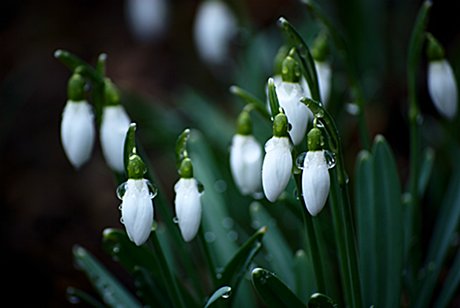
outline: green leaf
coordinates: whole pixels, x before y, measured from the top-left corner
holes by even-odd
[[[439,213],[437,217],[435,227],[430,243],[423,273],[421,285],[418,290],[419,295],[416,300],[416,307],[426,307],[429,303],[435,287],[438,278],[441,271],[441,267],[446,257],[449,248],[455,235],[460,219],[460,167],[457,163],[453,172],[453,177],[450,181],[445,198],[442,203]]]
[[[104,76],[100,74],[100,73],[87,63],[75,55],[65,50],[58,49],[54,53],[54,57],[56,58],[70,69],[73,71],[79,70],[78,71],[81,75],[89,79],[93,82],[97,84],[104,84]]]
[[[314,293],[310,298],[307,305],[308,308],[334,308],[338,306],[335,303],[331,298],[323,294],[318,293]]]
[[[90,307],[101,308],[105,307],[105,306],[89,294],[79,289],[71,287],[68,287],[66,291],[67,298],[70,303],[73,304],[77,304],[84,303],[90,306]]]
[[[253,202],[250,206],[250,213],[252,220],[252,224],[255,226],[267,226],[268,230],[263,240],[263,244],[270,256],[270,262],[273,271],[277,273],[289,287],[294,288],[295,284],[295,279],[292,267],[293,261],[293,255],[289,246],[276,224],[276,220],[267,212],[261,204],[257,202]]]
[[[267,231],[267,227],[262,227],[251,236],[241,247],[235,254],[231,260],[227,264],[221,273],[217,273],[219,285],[228,285],[237,290],[238,285],[240,281],[244,276],[250,263],[261,249],[262,245],[261,241]]]
[[[315,277],[313,266],[311,261],[307,254],[302,250],[296,252],[294,259],[294,263],[295,287],[295,293],[301,300],[306,301],[312,293],[316,290],[315,281],[314,277]]]
[[[301,307],[305,307],[305,305],[287,286],[272,273],[264,269],[260,268],[255,268],[252,272],[251,276],[252,284],[260,298],[267,307],[279,308],[280,307],[288,307],[292,308]]]
[[[403,264],[404,247],[403,242],[404,238],[403,227],[403,217],[401,199],[401,187],[396,165],[392,152],[383,136],[380,135],[375,138],[373,147],[374,165],[374,198],[376,231],[374,241],[379,244],[375,247],[377,259],[377,278],[378,298],[375,302],[376,306],[389,307],[398,307],[400,304],[401,288],[401,280]]]
[[[209,307],[217,301],[221,299],[225,299],[229,298],[231,294],[232,288],[228,286],[223,286],[214,292],[210,297],[206,303],[204,307],[205,308]]]
[[[358,156],[356,164],[355,177],[355,203],[357,226],[357,231],[359,254],[359,266],[361,277],[361,284],[364,302],[363,303],[365,307],[369,307],[373,304],[377,298],[379,290],[377,276],[377,259],[379,254],[377,236],[377,223],[378,218],[376,215],[375,201],[374,166],[372,154],[367,151],[362,151]]]
[[[454,263],[451,268],[448,275],[443,283],[443,287],[437,300],[434,307],[439,308],[447,307],[451,300],[458,290],[460,285],[460,251],[458,251],[455,259]]]
[[[320,96],[318,80],[315,64],[309,48],[300,35],[295,29],[285,18],[281,17],[278,21],[278,24],[284,33],[286,34],[287,40],[290,46],[295,47],[296,53],[298,55],[303,72],[308,84],[313,99],[321,102],[321,96]]]
[[[431,175],[433,166],[434,164],[435,154],[433,149],[431,148],[426,148],[424,151],[422,159],[419,178],[418,183],[418,190],[419,196],[423,196],[423,195],[425,191]]]
[[[275,81],[271,78],[269,78],[268,81],[268,95],[271,113],[272,117],[274,118],[280,111],[280,107],[276,92],[276,88],[274,82]]]
[[[267,111],[267,107],[265,103],[247,91],[235,85],[234,85],[230,87],[230,93],[231,93],[240,98],[248,105],[252,106],[255,109],[264,117],[268,119],[270,116],[268,112]]]
[[[135,285],[137,290],[137,295],[142,299],[143,303],[152,307],[172,307],[170,300],[165,296],[166,292],[163,287],[157,284],[157,281],[149,270],[143,267],[136,266],[132,274],[135,281]]]
[[[187,142],[190,136],[190,129],[187,128],[181,133],[177,139],[175,151],[176,155],[176,166],[178,170],[183,159],[188,156],[187,149]]]
[[[101,265],[87,250],[79,246],[74,246],[73,252],[75,261],[79,268],[84,271],[97,291],[98,291],[105,303],[110,306],[121,307],[119,306],[128,307],[142,307],[138,300],[131,295],[106,268]]]

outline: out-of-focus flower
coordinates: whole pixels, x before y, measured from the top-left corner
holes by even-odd
[[[100,129],[100,136],[101,144],[104,156],[109,166],[114,170],[120,173],[124,172],[124,146],[126,135],[130,125],[130,120],[123,106],[121,105],[117,105],[113,106],[109,105],[104,107],[103,110],[102,121]]]
[[[440,114],[449,119],[453,119],[455,116],[457,111],[458,97],[457,87],[455,77],[452,69],[448,61],[444,59],[445,60],[430,61],[428,68],[428,90],[435,106]]]
[[[202,2],[198,9],[195,20],[194,31],[195,42],[199,53],[203,60],[211,64],[219,64],[224,63],[228,55],[230,42],[236,33],[237,31],[237,22],[232,12],[223,1],[217,0],[207,0]]]
[[[161,37],[167,29],[168,17],[168,0],[127,0],[126,5],[126,16],[131,30],[134,36],[140,41],[146,42],[147,41],[151,41]]]

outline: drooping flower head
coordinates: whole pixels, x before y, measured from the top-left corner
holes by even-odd
[[[286,187],[289,181],[293,164],[291,152],[291,146],[287,130],[288,124],[286,116],[282,113],[280,113],[274,118],[273,131],[273,137],[266,142],[265,149],[266,154],[263,161],[262,170],[262,184],[264,193],[267,199],[272,202],[276,201]]]
[[[122,173],[124,172],[124,147],[126,135],[130,125],[131,121],[124,108],[120,103],[118,91],[113,83],[106,79],[106,84],[105,88],[107,105],[103,107],[102,120],[100,130],[100,138],[103,154],[106,161],[112,170]]]
[[[427,53],[429,61],[428,68],[428,87],[429,93],[438,112],[443,116],[451,120],[455,117],[457,111],[458,97],[458,93],[456,81],[452,68],[444,56],[444,50],[438,41],[430,34],[427,35],[428,42],[427,49]]]
[[[68,99],[62,115],[61,128],[61,139],[65,154],[74,167],[78,169],[90,158],[92,151],[95,137],[94,116],[91,105],[84,99],[84,90],[85,80],[78,74],[73,74],[68,83]]]
[[[243,195],[252,195],[261,192],[261,178],[262,152],[260,144],[257,141],[252,134],[252,124],[248,110],[243,110],[238,118],[237,125],[237,133],[233,136],[232,143],[230,150],[230,165],[233,178],[239,189]]]
[[[291,127],[289,131],[289,134],[294,145],[300,144],[305,135],[308,121],[311,118],[309,109],[300,101],[303,96],[304,98],[304,92],[299,82],[300,80],[300,68],[298,62],[290,55],[288,55],[283,62],[282,73],[282,80],[276,87],[276,92],[280,107],[282,107],[286,115],[288,121]]]
[[[325,156],[324,150],[322,150],[322,140],[321,131],[317,128],[312,128],[308,134],[308,151],[304,161],[302,177],[302,194],[306,208],[312,216],[316,216],[323,209],[329,193],[330,185],[330,181],[327,162]]]
[[[151,41],[161,37],[167,28],[168,16],[168,0],[127,0],[126,7],[126,17],[131,30],[136,39],[143,42]]]
[[[201,200],[201,192],[199,191],[198,182],[193,176],[193,166],[190,158],[187,157],[182,160],[179,171],[180,177],[174,188],[176,194],[175,199],[175,208],[177,220],[183,239],[187,242],[191,241],[196,235],[199,229],[201,218],[202,209]]]
[[[202,59],[207,62],[213,64],[220,64],[224,62],[228,55],[230,42],[237,30],[237,22],[232,12],[222,0],[215,0],[211,1],[207,0],[201,3],[196,14],[196,18],[194,28],[194,36],[197,49]]]
[[[121,206],[121,220],[125,227],[129,239],[139,246],[146,242],[150,234],[152,228],[154,213],[153,197],[157,194],[148,180],[143,177],[146,171],[145,166],[141,158],[136,153],[129,157],[127,169],[128,177],[128,181],[120,185],[117,192],[119,197],[122,201]]]

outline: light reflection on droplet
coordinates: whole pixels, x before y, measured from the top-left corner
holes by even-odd
[[[305,158],[307,153],[305,152],[301,153],[300,153],[297,157],[295,162],[298,169],[303,170],[304,168],[304,164]]]
[[[216,235],[212,232],[208,232],[210,231],[206,232],[205,231],[204,238],[205,236],[205,241],[208,243],[213,243],[216,239]]]
[[[336,164],[335,153],[326,150],[325,152],[324,150],[324,155],[327,163],[328,169],[330,169],[334,168]]]

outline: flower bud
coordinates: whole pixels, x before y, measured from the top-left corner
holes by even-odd
[[[331,78],[331,68],[329,62],[325,61],[319,61],[315,60],[315,66],[317,74],[320,94],[321,96],[322,103],[325,107],[328,101],[330,96]],[[306,80],[303,76],[301,79],[301,84],[304,91],[305,97],[311,98],[311,94],[310,89]]]
[[[242,195],[252,195],[261,191],[261,178],[262,156],[262,152],[260,144],[257,141],[252,135],[245,135],[237,134],[233,136],[232,143],[230,150],[230,165],[233,178]]]
[[[438,112],[443,116],[449,119],[453,119],[455,116],[457,111],[458,97],[456,80],[452,69],[448,61],[444,59],[445,60],[438,60],[429,62],[428,69],[428,87],[429,93]]]
[[[106,106],[103,108],[102,121],[100,129],[100,138],[103,154],[107,163],[111,169],[120,173],[124,173],[124,148],[126,136],[128,130],[131,122],[123,106],[119,105],[113,106]]]
[[[262,167],[262,184],[264,193],[267,199],[272,202],[276,201],[286,187],[289,181],[293,164],[291,152],[291,145],[288,137],[277,137],[275,136],[269,139],[265,145],[265,149],[266,155],[265,155]]]
[[[213,1],[203,1],[199,7],[196,16],[194,31],[195,40],[198,51],[203,60],[212,64],[220,64],[224,62],[227,57],[230,43],[237,30],[237,22],[231,11],[223,1],[219,0]]]
[[[90,157],[94,142],[95,134],[95,130],[93,121],[94,117],[92,109],[88,102],[84,100],[80,101],[76,101],[68,100],[62,115],[61,128],[61,139],[65,153],[69,160],[76,169],[80,168]]]
[[[316,151],[308,151],[305,158],[302,176],[302,193],[306,208],[311,215],[315,216],[323,209],[329,193],[330,185],[330,181],[327,162],[323,150]]]
[[[121,185],[125,185],[125,191],[122,197],[121,211],[122,221],[126,229],[129,238],[138,246],[142,245],[148,238],[150,234],[153,222],[154,211],[152,199],[154,196],[149,189],[148,180],[142,178],[138,179],[129,178],[127,182]]]
[[[176,194],[175,201],[175,208],[177,220],[183,239],[187,242],[191,241],[196,235],[200,226],[202,209],[201,200],[201,194],[198,188],[198,182],[193,178],[181,178],[176,184],[174,188]]]

